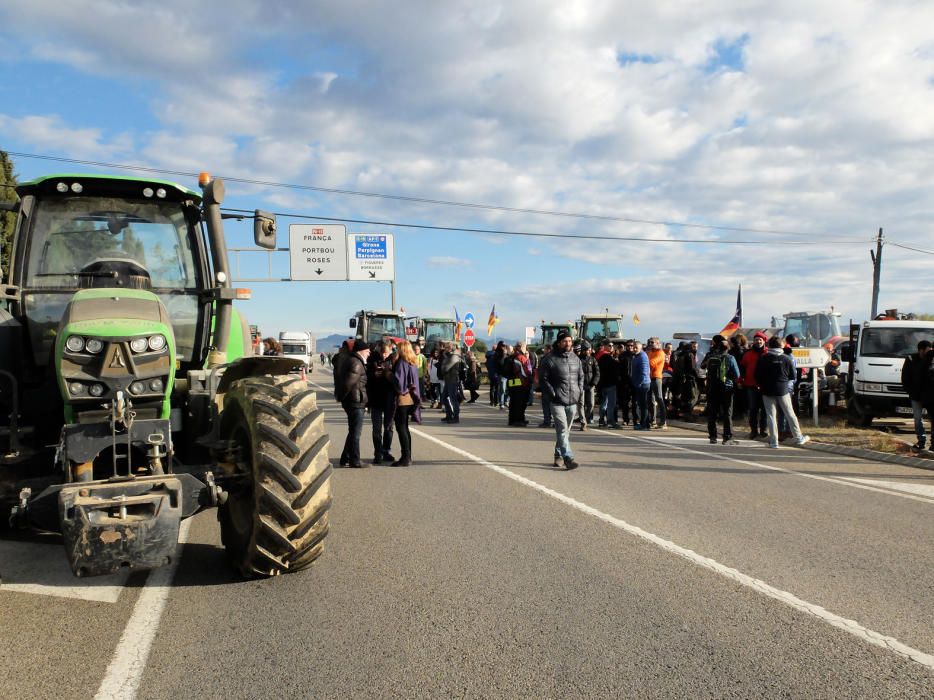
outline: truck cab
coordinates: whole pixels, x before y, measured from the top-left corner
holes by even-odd
[[[282,356],[295,360],[296,364],[296,370],[304,369],[311,370],[313,362],[312,354],[314,350],[313,337],[310,333],[302,331],[285,331],[279,333],[279,340],[282,350]]]
[[[862,326],[855,326],[851,329],[854,342],[846,350],[842,359],[851,363],[851,373],[849,378],[847,396],[847,416],[850,423],[867,428],[875,418],[912,414],[911,403],[901,384],[901,372],[906,356],[916,352],[918,341],[934,339],[934,322],[913,320],[895,317],[863,322]]]

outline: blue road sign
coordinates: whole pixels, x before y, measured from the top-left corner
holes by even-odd
[[[464,324],[467,329],[472,329],[475,324],[475,319],[472,313],[468,312],[464,318]]]

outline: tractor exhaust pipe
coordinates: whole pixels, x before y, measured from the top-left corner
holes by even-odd
[[[202,188],[205,219],[216,279],[215,284],[220,287],[230,287],[230,275],[220,207],[223,201],[225,190],[222,180],[211,178],[209,174],[203,172],[199,177],[199,184]],[[208,354],[208,367],[214,367],[226,363],[232,313],[232,299],[222,299],[220,294],[216,299],[216,314],[212,344],[213,348]]]

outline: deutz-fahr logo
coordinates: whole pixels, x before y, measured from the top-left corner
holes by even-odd
[[[125,369],[126,365],[121,348],[118,346],[114,346],[114,353],[108,368],[115,369]]]

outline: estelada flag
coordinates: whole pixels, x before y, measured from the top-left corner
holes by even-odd
[[[743,325],[742,314],[743,316],[742,308],[741,285],[739,285],[737,297],[736,310],[734,316],[726,326],[720,331],[720,335],[728,337],[739,329]]]
[[[637,313],[633,315],[632,321],[634,325],[638,325],[640,324],[640,320],[638,315]]]
[[[459,343],[461,338],[461,333],[463,325],[455,305],[454,309],[455,313],[456,324],[455,331],[455,341]]]
[[[491,310],[488,321],[488,337],[491,336],[494,327],[500,320],[495,311],[495,303]]]

